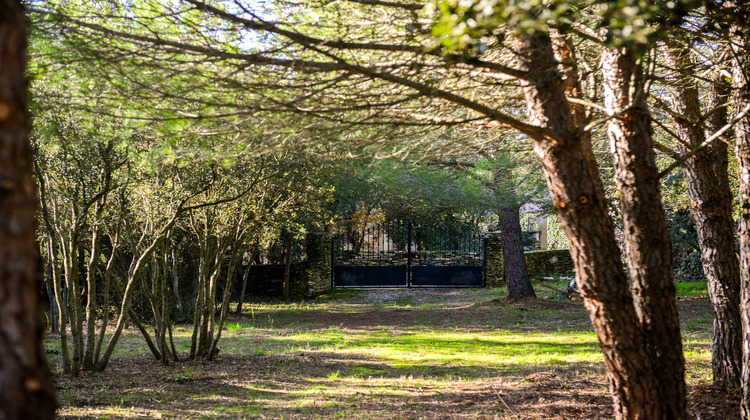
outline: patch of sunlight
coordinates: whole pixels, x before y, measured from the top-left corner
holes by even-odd
[[[57,411],[57,416],[72,416],[80,418],[84,417],[101,419],[118,418],[163,418],[163,413],[153,410],[138,409],[131,407],[110,406],[105,408],[82,407],[80,408],[62,408]]]
[[[370,332],[329,329],[321,331],[271,337],[265,339],[264,345],[281,351],[308,351],[333,352],[383,360],[399,364],[462,364],[468,366],[499,367],[517,364],[534,364],[538,365],[585,362],[590,363],[603,361],[595,335],[589,332],[527,333],[496,331],[489,333],[477,333],[454,331],[405,332],[399,335],[386,333],[382,331]]]

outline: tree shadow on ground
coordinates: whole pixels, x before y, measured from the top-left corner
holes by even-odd
[[[155,361],[138,359],[114,361],[109,373],[86,373],[80,379],[58,378],[61,400],[68,408],[60,411],[61,418],[100,418],[104,416],[182,418],[241,418],[245,417],[300,418],[461,418],[542,419],[588,419],[611,418],[613,412],[602,364],[569,363],[558,366],[526,366],[521,370],[486,369],[482,370],[456,366],[448,367],[441,373],[433,367],[418,371],[387,366],[377,359],[355,354],[348,358],[336,353],[300,353],[265,356],[227,356],[214,363],[179,363],[164,367]],[[737,395],[705,386],[690,386],[690,410],[693,418],[732,418],[739,410]]]

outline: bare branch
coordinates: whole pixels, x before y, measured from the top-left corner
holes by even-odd
[[[676,161],[659,174],[659,178],[662,178],[674,169],[682,164],[704,148],[717,139],[721,137],[725,132],[729,130],[742,120],[750,111],[750,105],[747,105],[727,124],[705,140],[705,141],[684,155],[678,160]]]

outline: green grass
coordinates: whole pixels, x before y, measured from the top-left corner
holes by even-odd
[[[579,410],[589,410],[586,418],[607,417],[609,408],[606,380],[599,346],[581,302],[557,299],[557,292],[534,281],[540,300],[529,302],[507,302],[503,288],[442,291],[334,291],[317,300],[291,303],[255,303],[244,305],[245,313],[226,322],[220,345],[222,350],[216,363],[180,362],[165,367],[152,360],[138,331],[126,330],[114,355],[112,368],[119,376],[87,373],[80,380],[59,376],[58,390],[62,404],[61,416],[98,418],[123,416],[177,418],[384,418],[456,417],[471,418],[523,418],[535,416],[555,401],[559,404],[582,401]],[[688,380],[698,384],[710,382],[711,334],[711,310],[704,300],[681,300],[681,315]],[[191,328],[187,325],[175,328],[175,342],[184,354],[189,347]],[[567,286],[567,280],[543,281],[552,287]],[[59,351],[59,341],[47,339],[47,349]],[[50,353],[54,368],[59,372],[59,353]],[[689,289],[688,297],[700,288]]]
[[[706,282],[680,282],[675,284],[676,289],[676,293],[678,297],[706,297],[708,294]]]

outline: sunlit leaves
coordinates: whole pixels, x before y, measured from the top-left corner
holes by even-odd
[[[616,46],[651,43],[662,37],[663,26],[677,24],[694,8],[703,3],[696,0],[663,0],[657,1],[635,0],[587,0],[576,2],[557,0],[439,0],[426,5],[425,12],[433,20],[432,33],[448,51],[465,50],[470,49],[480,54],[487,50],[488,46],[504,38],[506,33],[514,34],[549,33],[551,28],[568,29],[575,23],[584,25],[588,22],[596,30],[602,30],[608,44]]]
[[[486,50],[489,44],[494,43],[494,38],[504,39],[504,30],[513,33],[522,33],[549,32],[549,22],[565,22],[574,15],[573,3],[561,0],[527,0],[523,1],[491,0],[443,0],[436,3],[428,3],[425,9],[428,16],[433,16],[435,20],[432,30],[433,36],[439,37],[442,43],[449,51],[465,49],[471,47],[482,53]]]

